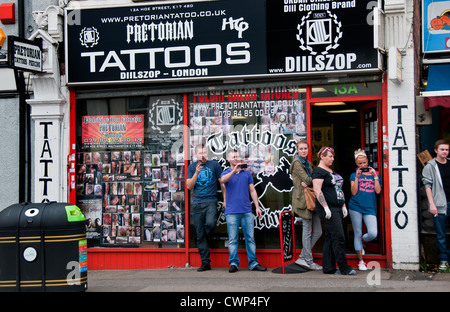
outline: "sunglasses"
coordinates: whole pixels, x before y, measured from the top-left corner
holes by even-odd
[[[321,153],[322,156],[325,152],[329,151],[334,152],[334,149],[331,147],[326,147]]]

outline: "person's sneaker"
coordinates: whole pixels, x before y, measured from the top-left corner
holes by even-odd
[[[199,272],[208,271],[206,270],[211,270],[211,266],[208,264],[202,264],[201,267],[200,267],[196,270]]]
[[[238,271],[238,267],[234,265],[231,265],[229,269],[229,272],[232,273],[237,272]]]
[[[323,267],[316,263],[312,263],[310,266],[309,264],[310,270],[318,271],[323,269]]]
[[[263,267],[259,264],[258,264],[251,270],[254,271],[265,271],[268,269],[264,267]]]
[[[353,269],[348,272],[347,273],[346,275],[356,275],[356,271]]]
[[[294,262],[298,265],[307,270],[310,270],[310,266],[308,265],[304,259],[301,259],[299,258]]]
[[[446,261],[441,261],[439,266],[439,270],[444,270],[448,269],[448,262]]]
[[[366,264],[362,261],[360,261],[358,265],[358,269],[361,271],[366,271],[367,269]]]
[[[340,270],[336,270],[335,275],[356,275],[356,271],[353,269],[349,270],[348,272],[342,273]]]

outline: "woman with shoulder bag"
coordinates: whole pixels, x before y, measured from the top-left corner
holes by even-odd
[[[322,270],[321,266],[313,262],[312,249],[315,244],[322,235],[322,230],[319,216],[316,212],[308,209],[305,197],[305,189],[312,186],[312,180],[311,176],[312,172],[312,163],[306,159],[309,151],[309,144],[304,140],[297,142],[297,155],[290,166],[290,170],[294,186],[294,190],[292,196],[292,210],[295,215],[302,218],[303,229],[302,236],[302,251],[295,263],[308,270]]]

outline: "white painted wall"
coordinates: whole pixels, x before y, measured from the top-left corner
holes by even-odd
[[[416,156],[415,96],[414,87],[414,64],[413,43],[409,34],[412,29],[412,17],[413,3],[409,0],[403,1],[386,1],[386,41],[389,46],[394,46],[403,52],[402,65],[402,83],[396,83],[392,81],[388,81],[388,122],[390,201],[390,205],[392,249],[392,265],[394,269],[404,269],[415,270],[419,269],[419,261],[420,257],[419,246],[417,189],[416,184],[417,179]],[[389,55],[389,57],[396,57],[396,55]]]

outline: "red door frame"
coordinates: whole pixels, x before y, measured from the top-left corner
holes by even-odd
[[[190,233],[189,228],[190,221],[189,216],[190,216],[189,203],[189,191],[185,185],[185,230],[184,228],[185,236],[185,263],[190,263],[189,248],[189,243],[190,239],[189,234]],[[188,110],[188,96],[186,92],[183,97],[184,121],[184,145],[185,147],[189,146],[190,134],[188,122],[189,111]],[[189,161],[190,157],[188,148],[184,148],[184,161],[185,177],[187,177],[188,171]]]
[[[383,152],[382,166],[383,176],[382,181],[384,186],[383,199],[385,230],[385,250],[387,265],[392,269],[392,241],[391,230],[390,207],[390,199],[389,176],[389,145],[388,120],[387,79],[387,75],[385,72],[383,75],[381,107],[381,114],[382,122],[381,126],[382,132],[382,154]]]
[[[185,187],[185,249],[140,249],[118,248],[88,248],[89,262],[89,269],[134,269],[165,268],[169,265],[179,267],[189,264],[194,266],[199,265],[198,251],[194,248],[190,248],[189,243],[189,192]],[[312,86],[306,86],[306,101],[307,133],[311,134],[311,104],[316,102],[337,101],[378,101],[377,109],[381,115],[382,142],[383,146],[382,177],[384,188],[383,193],[384,209],[385,255],[373,255],[371,259],[379,262],[381,267],[390,266],[392,259],[390,220],[388,150],[385,146],[387,138],[387,81],[383,79],[381,95],[369,96],[336,97],[320,98],[312,98]],[[69,88],[70,124],[70,155],[76,156],[76,91]],[[258,249],[258,253],[262,263],[269,267],[280,266],[278,249]],[[211,250],[212,259],[217,263],[215,267],[228,267],[228,250]],[[184,93],[184,116],[185,120],[184,129],[185,133],[184,140],[185,146],[188,146],[189,138],[188,111],[188,95]],[[68,178],[68,201],[76,204],[76,188],[70,188],[70,178]],[[189,163],[189,151],[185,149],[185,174],[187,174],[187,167]],[[357,255],[348,255],[350,265],[357,263]],[[311,144],[311,135],[308,135],[307,141]],[[320,261],[322,255],[314,255]],[[245,249],[238,252],[245,253]],[[296,253],[301,252],[296,249]]]
[[[377,115],[377,133],[378,137],[377,144],[377,149],[378,153],[377,157],[379,165],[378,166],[378,171],[381,177],[381,181],[383,181],[383,175],[384,173],[381,166],[383,165],[382,159],[383,155],[382,150],[382,141],[380,138],[380,133],[382,122],[382,118],[381,111],[382,113],[381,100],[371,101],[367,103],[362,105],[360,109],[360,118],[361,140],[361,147],[364,148],[365,146],[365,136],[363,135],[365,127],[364,115],[365,111],[375,107]],[[376,215],[381,217],[379,219],[381,222],[381,230],[379,234],[380,244],[379,246],[374,246],[378,244],[368,242],[366,245],[368,247],[366,250],[374,249],[379,251],[378,253],[384,254],[386,249],[384,244],[385,240],[385,221],[384,223],[385,216],[382,210],[381,215]],[[384,193],[383,190],[380,197],[379,197],[377,202],[378,208],[382,208],[384,204],[383,197]],[[385,186],[385,184],[382,185]]]
[[[69,141],[70,143],[68,159],[68,184],[67,188],[68,192],[68,202],[76,205],[76,186],[72,188],[71,184],[72,176],[75,175],[76,180],[76,167],[75,172],[71,172],[70,163],[71,163],[70,158],[71,160],[72,156],[76,163],[76,95],[75,90],[69,89],[69,117],[70,121],[69,128]]]
[[[345,102],[354,101],[367,101],[369,105],[375,105],[377,109],[377,115],[378,121],[377,123],[378,129],[383,131],[377,133],[378,137],[378,148],[379,170],[383,185],[381,200],[381,206],[385,209],[382,213],[382,223],[380,236],[381,244],[381,254],[386,255],[387,264],[392,263],[391,235],[390,230],[390,211],[389,188],[389,170],[388,161],[389,151],[387,147],[388,141],[387,142],[388,135],[387,131],[388,127],[387,120],[387,86],[386,79],[383,79],[382,86],[382,92],[380,95],[360,96],[340,96],[332,97],[312,98],[312,87],[308,86],[306,90],[307,108],[306,106],[307,118],[307,133],[311,134],[311,105],[318,103],[341,101]],[[312,137],[308,135],[307,141],[311,147]],[[361,116],[361,129],[364,129],[364,121]],[[361,146],[364,147],[363,137],[361,135]],[[363,106],[361,110],[368,108]],[[310,150],[310,161],[312,155]]]

